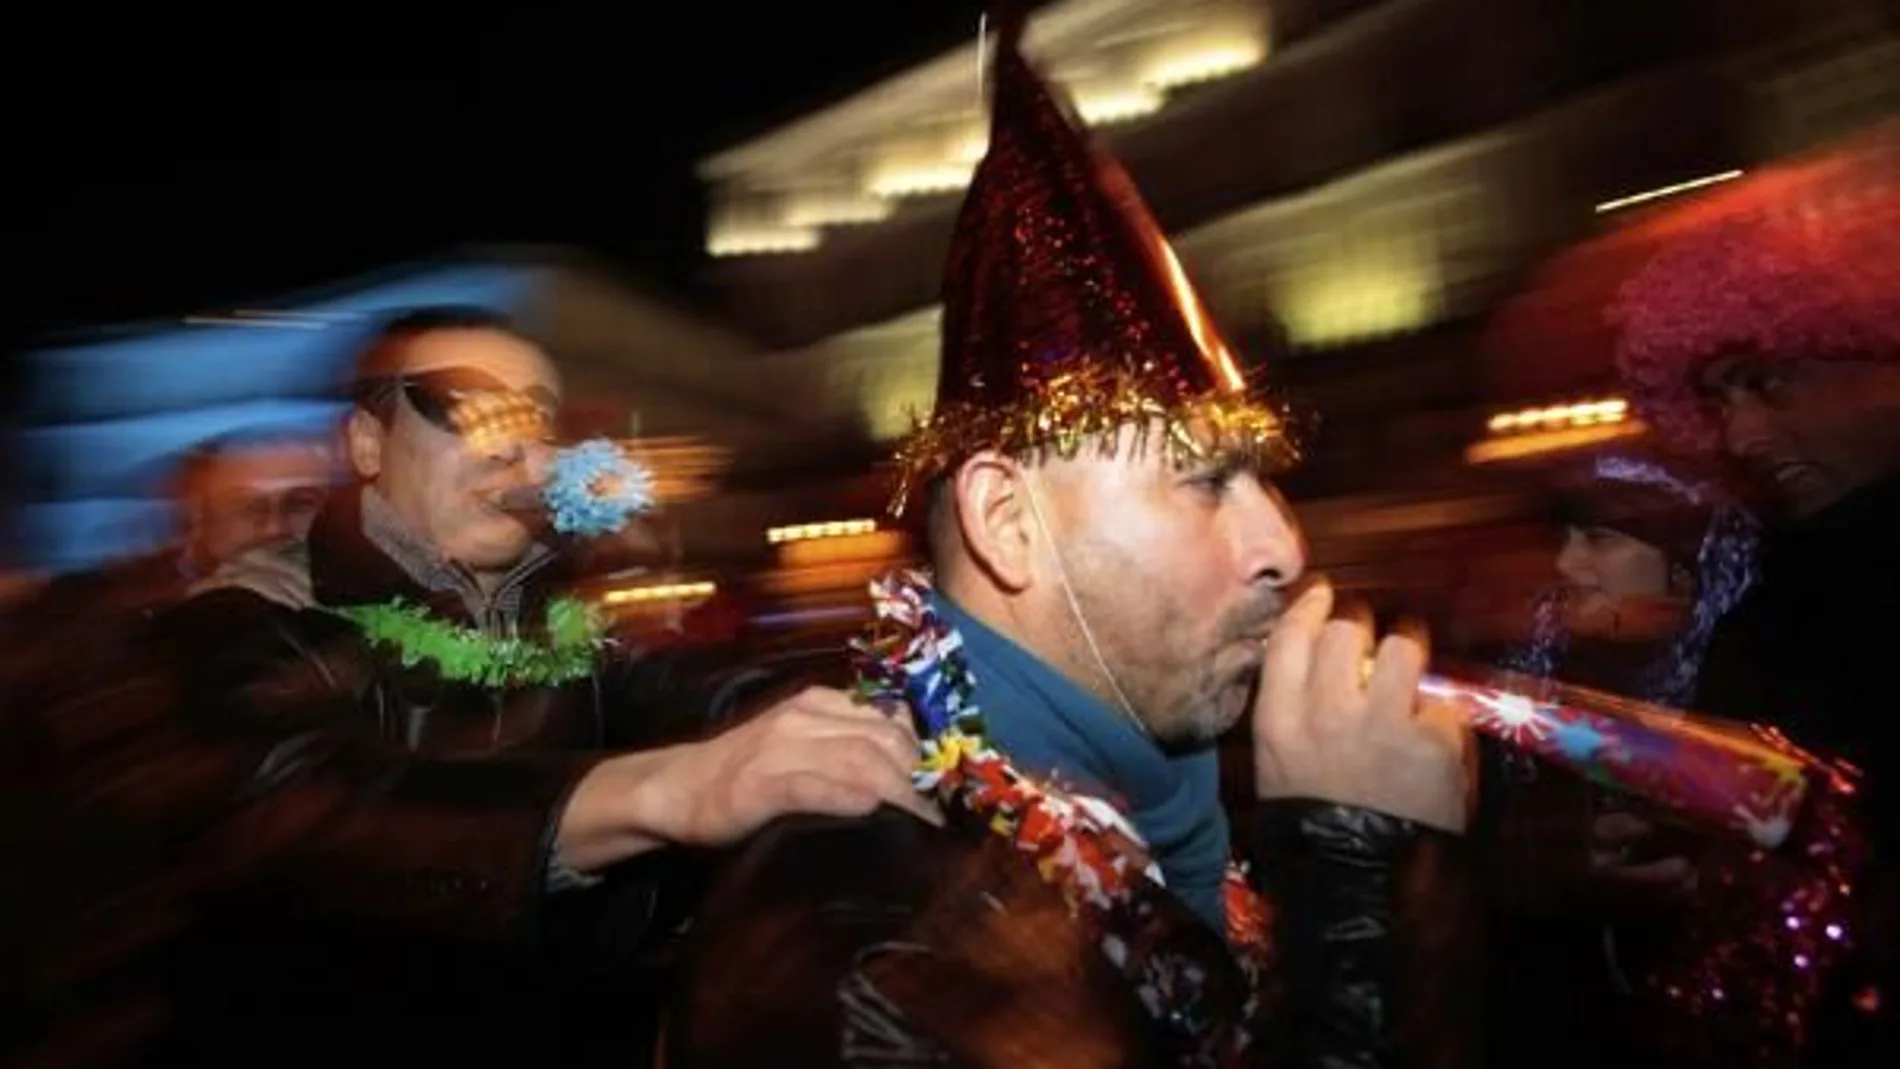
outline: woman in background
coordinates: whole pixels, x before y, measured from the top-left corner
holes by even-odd
[[[1491,869],[1495,979],[1490,1005],[1495,1042],[1491,1065],[1520,1065],[1533,1049],[1545,1065],[1646,1064],[1630,1016],[1637,977],[1695,888],[1693,839],[1654,827],[1629,800],[1522,754],[1492,748],[1484,762],[1487,838],[1494,846]],[[1554,488],[1561,541],[1553,562],[1557,581],[1537,598],[1532,633],[1503,665],[1515,671],[1680,709],[1690,700],[1715,622],[1732,609],[1753,581],[1758,530],[1752,518],[1708,483],[1691,480],[1640,454],[1602,454],[1558,472]],[[1553,1035],[1567,1036],[1561,1049],[1549,1049]]]

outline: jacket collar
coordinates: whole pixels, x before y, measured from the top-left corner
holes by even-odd
[[[311,529],[310,564],[314,595],[321,605],[338,606],[383,602],[398,598],[423,605],[443,617],[504,634],[513,633],[523,616],[537,607],[556,570],[557,554],[547,546],[536,542],[491,594],[484,592],[468,569],[448,560],[408,529],[376,490],[366,485],[334,492]]]

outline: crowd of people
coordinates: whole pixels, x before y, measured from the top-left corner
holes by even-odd
[[[1652,806],[1486,741],[1420,689],[1429,645],[1412,629],[1387,630],[1311,571],[1298,522],[1274,481],[1303,451],[1287,404],[1244,378],[1126,174],[1075,122],[1017,50],[1015,24],[1003,26],[991,70],[992,137],[959,216],[945,272],[942,369],[936,409],[899,448],[895,510],[918,531],[928,562],[874,586],[875,628],[852,648],[760,669],[707,648],[615,642],[574,594],[601,553],[521,503],[549,481],[563,384],[550,354],[501,315],[459,307],[393,315],[356,359],[337,444],[219,441],[194,457],[178,487],[189,519],[184,548],[13,596],[0,753],[1,954],[7,1063],[25,1066],[397,1064],[682,1066],[835,1065],[1863,1065],[1892,1038],[1896,938],[1892,932],[1896,689],[1883,657],[1900,633],[1900,259],[1891,227],[1839,233],[1801,212],[1754,212],[1683,238],[1630,282],[1618,307],[1621,371],[1655,448],[1588,456],[1555,477],[1550,591],[1501,667],[1776,729],[1858,771],[1855,813],[1871,843],[1851,955],[1797,1015],[1691,1019],[1645,983],[1668,962],[1721,949],[1682,937],[1711,893],[1721,844]],[[1249,781],[1223,790],[1217,741],[1238,735]],[[641,540],[641,517],[599,539]]]

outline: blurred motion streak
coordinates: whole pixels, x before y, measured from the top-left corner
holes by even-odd
[[[1608,426],[1575,427],[1477,443],[1468,448],[1466,456],[1469,463],[1482,464],[1512,460],[1598,445],[1615,440],[1639,437],[1648,430],[1640,421],[1628,421]]]
[[[709,497],[730,468],[731,451],[697,437],[671,436],[634,439],[625,443],[630,451],[650,468],[654,476],[656,498],[663,504],[675,506]]]

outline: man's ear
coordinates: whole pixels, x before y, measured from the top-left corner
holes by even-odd
[[[383,464],[383,449],[386,433],[383,423],[370,413],[360,408],[352,409],[345,426],[346,448],[351,466],[358,477],[364,480],[372,480],[380,474]]]
[[[1018,461],[995,451],[980,451],[964,461],[953,477],[952,489],[956,506],[956,521],[968,555],[1002,590],[1015,594],[1030,585],[1037,533],[1027,473]]]

